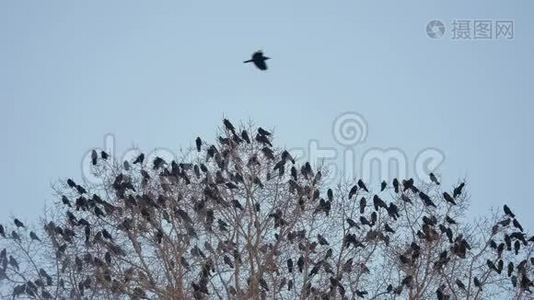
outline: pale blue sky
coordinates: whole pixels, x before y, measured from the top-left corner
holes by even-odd
[[[526,212],[534,210],[531,192],[534,168],[532,156],[533,103],[534,1],[506,1],[305,1],[116,1],[0,1],[0,158],[1,220],[15,213],[27,221],[41,214],[44,201],[52,199],[50,184],[61,178],[81,178],[80,159],[92,147],[101,146],[105,133],[114,133],[120,150],[135,144],[146,151],[159,147],[176,149],[181,145],[189,145],[197,135],[211,137],[224,115],[237,122],[252,119],[266,128],[276,128],[279,143],[288,147],[304,146],[309,139],[316,139],[326,146],[335,146],[331,133],[331,124],[336,116],[346,111],[356,111],[368,120],[369,132],[365,147],[402,148],[410,158],[426,147],[438,147],[447,157],[440,170],[445,184],[450,185],[467,176],[473,204],[470,211],[472,215],[487,214],[490,208],[508,202],[528,227],[534,228],[534,222]],[[425,33],[425,25],[432,19],[444,20],[448,28],[454,19],[514,20],[514,40],[453,41],[449,32],[441,40],[431,40]],[[272,58],[269,71],[261,72],[241,62],[259,48]]]

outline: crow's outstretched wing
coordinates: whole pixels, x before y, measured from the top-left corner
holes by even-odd
[[[265,60],[257,60],[255,61],[254,62],[254,63],[256,66],[257,67],[261,70],[267,70],[267,66]]]

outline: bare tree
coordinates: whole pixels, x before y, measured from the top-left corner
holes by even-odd
[[[288,151],[272,147],[272,134],[261,128],[236,128],[225,119],[217,142],[211,145],[197,138],[194,154],[169,162],[158,156],[150,160],[142,154],[132,161],[117,162],[105,152],[92,152],[93,171],[102,179],[102,184],[78,184],[70,178],[55,188],[59,200],[47,211],[41,227],[33,230],[16,219],[0,227],[0,243],[5,247],[0,254],[0,277],[2,298],[63,299],[317,299],[525,299],[531,296],[533,265],[533,237],[528,238],[512,211],[505,205],[504,212],[473,222],[466,222],[464,214],[469,200],[463,182],[450,189],[443,189],[435,176],[430,173],[431,183],[417,183],[412,179],[395,179],[378,187],[368,187],[361,179],[331,188],[325,186],[321,175],[326,170],[314,170],[309,162],[298,164]]]

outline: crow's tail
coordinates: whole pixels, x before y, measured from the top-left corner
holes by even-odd
[[[252,60],[246,60],[248,61],[244,61],[244,63],[249,63],[254,61]]]

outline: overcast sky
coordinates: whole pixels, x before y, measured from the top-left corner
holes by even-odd
[[[0,160],[1,220],[16,215],[27,221],[40,215],[45,201],[54,201],[50,185],[68,177],[81,180],[81,160],[92,147],[103,147],[105,134],[113,134],[118,156],[134,145],[147,152],[155,148],[177,149],[191,145],[197,134],[212,140],[224,116],[236,122],[252,120],[266,128],[276,129],[277,144],[291,148],[304,147],[313,139],[321,146],[353,151],[359,161],[367,149],[398,149],[408,158],[410,171],[418,153],[428,148],[438,149],[445,159],[437,170],[446,188],[467,177],[472,203],[470,216],[485,215],[507,202],[527,227],[534,228],[534,221],[527,213],[534,211],[531,189],[534,176],[533,150],[534,34],[534,2],[526,1],[310,1],[181,1],[4,1],[0,2]],[[356,112],[366,120],[368,137],[354,148],[345,148],[331,136],[334,119],[345,112]],[[454,20],[488,21],[493,25],[491,39],[454,39]],[[258,48],[271,58],[268,71],[262,72],[243,62]],[[441,20],[446,32],[440,39],[431,39],[425,31],[430,20]],[[513,21],[513,39],[496,38],[496,26],[499,21]]]

